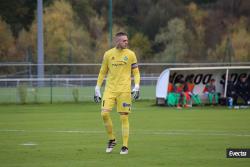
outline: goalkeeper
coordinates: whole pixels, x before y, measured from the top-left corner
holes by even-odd
[[[139,93],[140,75],[137,63],[137,59],[135,53],[128,48],[128,38],[127,34],[123,32],[120,32],[115,35],[115,47],[105,52],[102,64],[95,89],[95,93],[94,98],[95,102],[102,102],[101,105],[102,110],[101,113],[108,136],[109,140],[106,150],[107,154],[111,152],[116,144],[116,138],[113,130],[113,126],[111,118],[110,113],[115,105],[118,113],[120,114],[120,116],[122,127],[122,133],[123,145],[121,148],[120,154],[128,154],[129,123],[128,116],[131,111],[131,72],[134,77],[134,81],[135,85],[132,91],[132,98],[135,100],[139,98]],[[104,79],[106,75],[107,75],[105,89],[102,99],[100,89]]]

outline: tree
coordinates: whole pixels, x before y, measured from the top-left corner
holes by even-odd
[[[131,39],[129,44],[132,50],[134,50],[136,52],[138,59],[140,62],[150,59],[152,55],[151,45],[149,39],[148,40],[147,36],[143,35],[144,34],[137,32],[139,33],[134,34]]]
[[[93,62],[94,58],[93,54],[91,51],[91,39],[89,34],[85,27],[79,25],[77,21],[77,17],[73,10],[71,6],[67,1],[63,0],[56,0],[52,5],[45,8],[44,12],[45,10],[43,19],[44,23],[44,53],[45,63],[82,63]],[[19,49],[23,56],[27,56],[27,52],[30,55],[29,51],[32,51],[31,55],[34,62],[37,60],[36,54],[37,48],[37,22],[35,19],[29,31],[22,30],[19,36],[17,45]],[[62,73],[72,73],[76,67],[53,67],[53,72]],[[45,70],[51,70],[50,68]]]
[[[12,55],[10,54],[11,50],[15,49],[14,46],[14,39],[12,35],[12,33],[10,29],[10,28],[5,21],[4,22],[0,16],[0,61],[2,62],[10,60]]]
[[[93,16],[94,18],[96,13],[94,10],[91,6],[91,0],[67,0],[71,5],[73,10],[77,16],[78,20],[77,20],[79,24],[82,23],[84,24],[82,25],[85,25],[88,29],[89,30],[91,31],[91,28],[89,26]]]
[[[3,20],[5,20],[8,25],[9,23],[12,32],[15,38],[17,38],[19,33],[22,29],[29,30],[30,26],[32,23],[35,17],[35,12],[37,5],[37,0],[1,0],[0,3],[0,16],[2,16]],[[49,5],[54,0],[43,0],[45,6]]]
[[[233,33],[232,38],[232,43],[234,50],[234,55],[235,55],[233,59],[234,59],[234,62],[249,62],[250,60],[250,33],[245,29],[241,29],[237,32]]]
[[[76,16],[70,4],[63,0],[57,0],[50,6],[45,8],[44,17],[44,37],[45,59],[45,63],[68,63],[69,61],[76,62],[87,62],[91,60],[92,56],[90,50],[91,39],[88,33],[85,28],[81,26],[76,23]],[[36,38],[37,30],[36,26],[37,22],[34,20],[30,33],[25,35],[24,31],[24,39],[28,40],[33,42],[25,45],[32,45],[32,48],[34,48],[34,53],[36,50]],[[30,35],[32,37],[26,37]]]
[[[231,40],[232,40],[232,44],[234,51],[234,56],[233,60],[237,62],[241,61],[242,62],[246,62],[250,61],[250,34],[249,30],[247,30],[246,20],[243,16],[239,21],[239,23],[234,25],[237,27],[233,30]]]
[[[217,7],[221,10],[225,12],[225,13],[229,13],[235,17],[248,16],[250,15],[250,2],[245,0],[218,0],[218,2],[216,6]]]
[[[173,0],[157,0],[154,5],[153,5],[147,10],[148,9],[144,10],[147,12],[143,15],[145,15],[143,19],[142,25],[142,32],[144,32],[144,34],[148,34],[150,40],[154,40],[156,34],[159,32],[160,28],[165,27],[170,20],[176,17],[180,18],[184,16],[185,16],[186,12],[183,3],[179,0],[171,1]]]
[[[22,29],[19,33],[18,38],[16,41],[16,47],[18,51],[19,56],[26,60],[28,62],[33,63],[33,60],[35,60],[34,54],[36,51],[36,34],[34,34],[34,31],[29,31],[31,32],[24,30],[26,29]]]
[[[186,34],[185,40],[187,41],[188,49],[188,55],[187,59],[195,61],[202,60],[206,59],[206,55],[205,38],[205,30],[206,30],[204,26],[205,19],[207,18],[207,12],[199,8],[196,3],[191,2],[187,7],[189,15],[187,23],[189,24],[189,29]]]
[[[181,62],[185,61],[185,56],[187,53],[187,45],[184,39],[185,34],[187,30],[186,31],[185,21],[179,18],[175,18],[171,20],[170,20],[168,24],[165,28],[161,29],[160,33],[156,35],[156,42],[159,43],[163,43],[165,47],[165,49],[159,55],[158,53],[159,60],[158,58],[159,61],[170,62],[174,62],[174,63],[178,62],[182,61]]]
[[[216,50],[214,56],[216,56],[216,59],[222,61],[225,56],[226,58],[226,55],[229,49],[230,49],[228,46],[230,43],[232,48],[231,48],[230,59],[233,62],[246,62],[250,61],[250,33],[247,29],[247,25],[246,18],[242,17],[239,21],[229,27],[229,33],[224,36],[222,41],[218,46],[217,44]]]
[[[14,42],[15,42],[9,25],[0,17],[0,62],[2,63],[15,61],[20,60],[20,57],[17,57],[16,50]],[[0,74],[4,74],[5,75],[9,73],[13,73],[15,70],[16,69],[12,66],[10,67],[2,67],[0,71]]]

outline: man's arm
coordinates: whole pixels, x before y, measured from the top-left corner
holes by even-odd
[[[101,87],[104,79],[108,71],[108,66],[106,60],[105,61],[104,59],[99,73],[96,86]],[[105,59],[105,57],[103,58]]]
[[[104,79],[108,71],[108,65],[107,60],[105,54],[104,57],[100,71],[98,76],[97,83],[95,89],[94,101],[97,102],[95,103],[101,102],[101,94],[100,89],[102,85]]]
[[[136,65],[137,66],[133,68],[133,64],[132,66],[132,73],[134,77],[134,84],[136,85],[140,85],[140,74],[138,66]]]
[[[140,88],[140,74],[139,69],[137,64],[135,63],[136,64],[132,64],[132,73],[134,77],[134,81],[135,85],[133,90],[132,91],[133,97],[136,101],[139,97],[141,95],[139,94]]]

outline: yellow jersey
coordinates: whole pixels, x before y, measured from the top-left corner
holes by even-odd
[[[134,78],[135,84],[139,84],[140,80],[140,76],[137,63],[137,59],[135,53],[129,49],[121,49],[113,48],[105,52],[103,59],[102,65],[100,70],[97,82],[97,86],[101,87],[103,81],[105,76],[107,75],[106,82],[105,91],[114,92],[131,92],[131,73],[133,73],[135,80]]]

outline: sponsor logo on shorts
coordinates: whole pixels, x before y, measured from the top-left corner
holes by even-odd
[[[131,105],[132,104],[124,103],[123,102],[123,107],[130,107]]]

